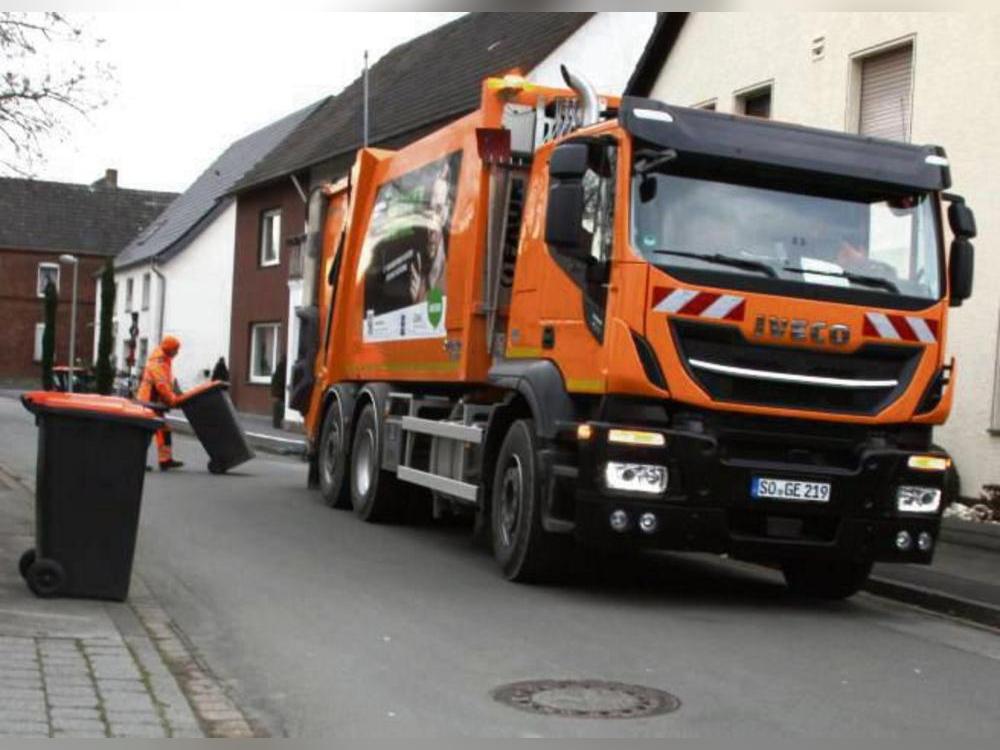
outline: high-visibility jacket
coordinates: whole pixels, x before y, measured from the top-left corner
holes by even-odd
[[[169,407],[173,407],[177,401],[177,397],[173,389],[172,358],[166,355],[161,348],[157,347],[148,359],[144,368],[137,395],[137,400],[162,403]]]

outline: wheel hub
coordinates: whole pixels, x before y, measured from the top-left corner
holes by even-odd
[[[358,454],[354,463],[355,471],[355,482],[359,495],[363,497],[367,495],[372,483],[372,473],[374,465],[374,451],[375,439],[374,432],[369,428],[362,433],[358,446]]]
[[[501,488],[500,499],[500,535],[502,543],[507,547],[511,546],[521,515],[523,503],[523,489],[524,485],[522,464],[518,456],[512,455],[504,472]]]

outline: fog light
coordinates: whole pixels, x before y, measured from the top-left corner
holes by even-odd
[[[658,524],[658,520],[654,513],[646,512],[640,516],[638,524],[641,531],[646,534],[651,534],[656,531]]]
[[[613,530],[620,533],[627,531],[629,527],[629,518],[625,510],[617,509],[610,514],[609,522],[612,529]]]
[[[605,476],[607,487],[614,490],[655,494],[661,494],[666,491],[668,482],[668,474],[666,466],[615,462],[607,462]]]
[[[917,513],[932,513],[937,511],[940,507],[942,491],[936,488],[912,486],[902,486],[897,489],[897,508],[900,512]]]
[[[910,549],[912,545],[912,538],[909,532],[904,530],[902,530],[897,533],[895,540],[896,548],[901,551],[906,551]]]
[[[928,552],[932,549],[934,542],[932,535],[927,532],[920,532],[917,539],[917,545],[920,551],[924,552]]]
[[[593,428],[590,424],[584,423],[577,426],[577,439],[581,441],[587,441],[591,439],[593,435]]]

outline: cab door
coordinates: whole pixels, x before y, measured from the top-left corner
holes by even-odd
[[[614,234],[616,181],[618,164],[618,142],[610,137],[587,137],[568,141],[553,149],[549,163],[549,183],[545,233],[546,250],[539,313],[541,355],[556,362],[562,372],[569,392],[602,393],[606,390],[608,297]]]

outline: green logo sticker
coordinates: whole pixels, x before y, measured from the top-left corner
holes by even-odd
[[[442,291],[436,287],[429,290],[427,294],[427,317],[429,322],[433,328],[438,328],[442,320],[443,308],[443,296]]]

